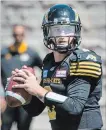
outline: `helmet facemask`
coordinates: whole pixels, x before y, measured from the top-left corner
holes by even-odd
[[[64,53],[75,50],[78,46],[80,43],[80,32],[81,28],[78,24],[72,23],[74,24],[61,24],[47,25],[43,27],[44,37],[44,43],[47,48],[53,50],[58,51],[60,53]]]

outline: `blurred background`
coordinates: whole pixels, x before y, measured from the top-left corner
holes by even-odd
[[[44,13],[50,7],[55,4],[60,3],[65,3],[70,5],[76,9],[81,19],[82,25],[82,42],[81,47],[93,50],[98,54],[101,55],[103,62],[103,92],[102,90],[103,95],[100,101],[101,108],[104,125],[102,130],[106,130],[106,57],[105,53],[106,49],[106,2],[102,1],[76,1],[64,0],[66,1],[59,0],[55,0],[45,1],[47,0],[42,1],[22,0],[22,1],[17,0],[11,1],[2,0],[1,3],[1,30],[2,30],[0,35],[1,39],[1,47],[7,46],[11,44],[13,42],[12,33],[12,29],[13,25],[18,24],[22,24],[26,26],[26,37],[25,41],[27,42],[29,46],[36,50],[43,60],[44,56],[49,52],[46,48],[43,43],[43,37],[41,28],[42,20]],[[34,117],[30,128],[30,130],[50,130],[50,125],[48,121],[48,118],[46,110],[43,113],[35,119]],[[16,124],[14,124],[13,123],[12,130],[16,130]]]

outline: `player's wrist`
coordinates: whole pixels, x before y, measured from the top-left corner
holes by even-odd
[[[43,88],[39,85],[37,91],[36,95],[35,96],[40,100],[43,102],[44,102],[44,99],[45,95],[49,92],[47,90]]]

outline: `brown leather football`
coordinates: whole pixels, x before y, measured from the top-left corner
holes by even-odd
[[[14,76],[12,76],[11,79],[10,79],[6,89],[6,98],[7,104],[11,107],[17,107],[22,105],[27,104],[31,101],[32,95],[31,95],[26,91],[24,90],[26,89],[20,88],[12,88],[12,86],[18,84],[23,84],[20,82],[15,82],[13,79]],[[28,70],[35,75],[34,70],[33,68],[29,67],[27,67],[27,71]]]

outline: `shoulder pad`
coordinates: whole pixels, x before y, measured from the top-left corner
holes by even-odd
[[[5,56],[8,52],[9,54],[9,52],[8,48],[3,48],[1,51],[1,56]]]
[[[53,55],[53,53],[48,53],[45,57],[43,61],[43,63],[49,60],[51,60],[51,58]]]
[[[101,67],[102,69],[101,64],[101,57],[96,54],[95,52],[91,51],[85,51],[78,49],[80,50],[77,50],[73,53],[76,53],[73,55],[76,55],[76,59],[75,57],[74,60],[71,60],[70,65],[70,75],[84,76],[88,76],[98,78],[101,74],[102,72]]]
[[[75,51],[74,50],[73,55],[74,55],[72,59],[72,61],[78,61],[76,60],[81,61],[89,61],[97,63],[100,63],[101,65],[102,60],[101,62],[101,57],[98,55],[93,51],[92,51],[85,49],[79,49]]]

